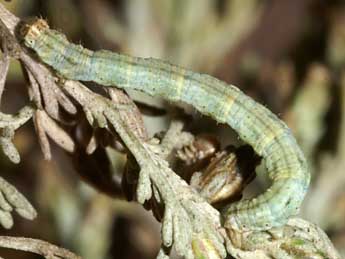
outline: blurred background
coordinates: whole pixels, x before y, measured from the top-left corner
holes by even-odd
[[[13,0],[8,2],[1,1],[10,11],[21,18],[39,16],[47,19],[51,27],[63,32],[72,41],[94,50],[105,49],[142,57],[154,57],[164,59],[199,72],[208,73],[237,86],[256,100],[264,104],[286,121],[291,128],[308,159],[312,176],[312,184],[301,212],[302,217],[317,224],[324,229],[340,252],[345,255],[345,0],[127,0]],[[13,229],[9,230],[0,229],[0,235],[12,235],[39,238],[69,249],[87,259],[117,258],[121,259],[142,258],[154,258],[160,244],[160,227],[150,212],[135,204],[110,198],[96,191],[81,180],[72,164],[71,157],[55,146],[52,161],[44,161],[31,121],[16,133],[15,143],[23,161],[18,165],[11,164],[4,155],[0,154],[0,175],[19,189],[33,204],[38,212],[38,218],[32,222],[16,217]],[[14,112],[28,101],[24,79],[18,62],[12,61],[1,108],[5,112]],[[232,130],[197,114],[185,106],[185,112],[193,116],[188,129],[194,133],[210,133],[218,138],[223,146],[240,143]],[[151,135],[168,127],[169,115],[143,116]],[[267,188],[267,182],[259,167],[257,179],[247,188],[245,195],[250,196]],[[170,110],[171,104],[134,93],[130,93],[135,99],[158,108]],[[41,258],[34,255],[0,248],[0,256],[7,258]],[[125,156],[112,152],[113,169],[121,175]]]

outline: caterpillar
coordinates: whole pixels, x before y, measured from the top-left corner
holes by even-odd
[[[265,230],[285,224],[289,217],[297,214],[309,186],[310,178],[305,158],[287,125],[268,109],[245,94],[236,87],[219,80],[209,75],[194,72],[158,59],[133,57],[112,52],[106,50],[92,51],[72,43],[60,32],[50,29],[46,21],[42,19],[37,19],[21,28],[21,35],[24,45],[34,51],[42,62],[48,65],[61,76],[67,79],[85,81],[93,81],[101,85],[141,91],[152,96],[160,97],[173,102],[180,101],[192,105],[201,113],[209,116],[221,123],[226,123],[236,131],[242,140],[252,146],[256,153],[261,156],[272,184],[266,191],[255,198],[234,203],[226,207],[222,213],[222,218],[225,228],[241,231],[258,231]]]

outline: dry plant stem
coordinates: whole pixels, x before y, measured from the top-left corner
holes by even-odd
[[[105,90],[107,90],[111,98],[114,103],[120,105],[125,108],[119,111],[122,119],[123,119],[136,135],[139,138],[143,140],[147,140],[148,138],[148,133],[144,125],[143,119],[140,111],[133,101],[126,93],[124,90],[122,90],[114,88],[108,88]]]
[[[18,49],[18,55],[27,74],[30,84],[29,93],[31,98],[37,106],[37,107],[46,111],[37,111],[34,122],[38,133],[40,143],[45,159],[51,159],[50,146],[47,135],[68,152],[74,151],[74,144],[70,137],[49,117],[52,117],[58,121],[62,120],[59,110],[59,105],[71,114],[76,114],[77,110],[73,103],[68,99],[56,82],[55,78],[46,67],[36,61],[19,46]],[[132,101],[120,90],[112,89],[109,92],[113,100],[128,104],[127,108],[121,110],[121,114],[132,124],[131,128],[138,133],[141,138],[147,138],[146,130],[143,125],[142,119],[139,111]],[[12,35],[14,32],[15,26],[19,23],[18,19],[1,6],[0,13],[3,22]],[[18,45],[14,38],[13,42]]]
[[[11,55],[20,60],[30,83],[29,92],[30,98],[38,108],[46,110],[42,112],[37,111],[34,122],[40,139],[39,140],[45,159],[51,159],[50,146],[47,136],[48,135],[59,145],[70,153],[74,148],[74,144],[70,137],[50,118],[46,114],[59,121],[62,119],[60,115],[59,104],[65,110],[71,114],[76,114],[77,110],[73,103],[67,97],[57,85],[53,76],[46,67],[38,63],[23,50],[13,35],[14,35],[15,26],[19,23],[19,19],[14,16],[10,13],[2,6],[0,6],[0,13],[2,29],[3,33],[8,41],[7,45],[12,44],[11,48],[15,50],[15,54]],[[0,138],[4,151],[12,161],[18,163],[20,160],[19,155],[11,141],[15,130],[11,129],[6,131],[6,135]],[[18,118],[24,118],[21,120],[16,120],[20,123],[24,122],[31,118],[33,111],[31,107],[30,114],[23,109],[19,113]],[[6,122],[6,118],[1,120],[0,125]],[[21,115],[25,111],[29,116]]]
[[[0,224],[5,228],[11,228],[13,225],[12,211],[15,210],[20,216],[31,220],[35,218],[37,214],[35,210],[22,194],[20,193],[11,185],[2,178],[0,178]],[[0,144],[5,154],[13,163],[20,163],[20,156],[12,141],[16,130],[30,119],[31,119],[35,110],[29,105],[22,108],[16,115],[12,115],[0,113],[0,130],[1,134],[0,139]],[[0,70],[1,75],[0,82],[0,100],[4,89],[5,81],[9,66],[9,55],[17,57],[20,50],[20,47],[12,35],[15,25],[20,21],[8,12],[0,5],[0,12],[1,18],[7,17],[9,20],[1,19],[0,24],[1,36],[3,44],[3,49],[4,53],[1,61]]]
[[[126,129],[126,125],[118,117],[118,113],[110,111],[106,103],[110,101],[95,94],[77,82],[67,81],[64,87],[67,92],[77,100],[86,109],[92,109],[88,111],[90,116],[95,115],[95,119],[90,117],[91,121],[96,120],[98,116],[102,122],[107,120],[112,124],[136,157],[142,169],[149,168],[149,171],[140,171],[144,176],[150,178],[139,181],[138,197],[143,201],[151,197],[151,195],[160,195],[157,199],[166,201],[166,209],[163,221],[162,237],[164,246],[170,246],[174,241],[177,247],[177,250],[188,258],[192,258],[188,247],[182,246],[188,244],[190,236],[194,236],[193,243],[205,243],[205,239],[199,237],[192,234],[195,227],[191,218],[186,215],[185,209],[189,213],[195,213],[195,209],[193,202],[200,202],[200,198],[196,198],[183,181],[177,177],[155,153],[156,147],[152,147],[152,144],[142,143],[136,138]],[[302,253],[307,254],[316,254],[315,247],[324,253],[330,255],[329,258],[338,258],[337,253],[332,246],[327,237],[321,230],[309,231],[317,227],[305,222],[302,225],[297,219],[298,226],[293,221],[289,221],[290,227],[298,228],[298,233],[294,236],[289,236],[284,233],[284,227],[275,231],[281,234],[275,233],[276,238],[273,242],[267,238],[271,236],[265,232],[251,232],[244,234],[250,237],[250,241],[242,240],[241,249],[237,248],[228,240],[227,245],[228,251],[237,258],[283,258],[290,259],[294,258],[295,251],[300,252],[298,245],[293,243],[296,237],[305,240],[309,245],[302,248]],[[209,254],[219,251],[217,246],[213,245],[207,252]],[[159,254],[159,258],[168,258],[162,249]],[[176,126],[171,127],[172,133],[174,128],[180,130],[181,126],[177,122]],[[154,190],[157,189],[159,194],[151,190],[150,181],[154,186]],[[200,217],[203,213],[199,207],[198,216]],[[217,212],[213,214],[217,222]],[[205,203],[204,205],[208,211],[210,209]],[[205,221],[198,222],[201,226]],[[190,230],[188,225],[193,225]],[[218,258],[222,256],[216,253]],[[206,229],[206,236],[209,232]],[[159,164],[159,169],[155,168]],[[217,227],[221,232],[221,227]],[[205,233],[201,234],[203,238]],[[103,126],[108,127],[105,123]],[[173,201],[173,205],[169,204]],[[183,224],[182,228],[179,224]]]
[[[24,65],[27,69],[32,75],[37,82],[40,88],[44,103],[45,109],[49,115],[55,119],[60,120],[59,111],[59,104],[68,112],[72,114],[76,114],[77,110],[73,103],[69,100],[57,85],[54,78],[45,66],[42,65],[33,60],[29,55],[22,51],[20,54],[20,58]],[[33,84],[31,88],[34,88]]]
[[[54,78],[46,67],[38,63],[29,56],[20,46],[14,36],[15,28],[20,21],[20,20],[9,12],[2,6],[0,8],[0,13],[1,21],[8,31],[6,32],[9,39],[14,46],[11,47],[16,51],[16,58],[19,58],[22,63],[29,73],[29,80],[31,84],[32,89],[32,93],[35,93],[35,103],[40,103],[38,96],[38,92],[37,85],[38,84],[40,88],[40,95],[42,95],[46,111],[51,116],[56,119],[59,119],[59,104],[68,112],[72,114],[76,114],[76,109],[72,102],[68,99],[57,85]],[[37,84],[33,83],[36,81]]]
[[[51,149],[48,137],[46,133],[42,122],[39,118],[39,110],[36,111],[36,116],[34,116],[34,123],[36,131],[36,133],[38,136],[38,140],[45,160],[50,160],[52,156],[51,153]]]
[[[22,52],[21,59],[24,64],[26,68],[33,76],[37,82],[39,86],[41,91],[40,91],[44,103],[44,107],[48,114],[54,118],[59,120],[59,111],[58,102],[56,98],[55,97],[53,90],[53,85],[55,84],[54,79],[50,76],[46,76],[44,72],[43,73],[44,67],[41,65],[37,65],[32,58],[27,55],[23,53]]]
[[[33,101],[37,108],[42,109],[43,109],[43,106],[40,92],[40,88],[38,83],[35,78],[31,72],[25,69],[25,65],[22,63],[21,62],[22,68],[22,69],[27,75],[29,81],[29,85],[28,92],[30,100]]]
[[[1,21],[2,21],[10,33],[13,34],[16,27],[20,20],[20,19],[15,16],[11,13],[2,5],[1,4],[0,13]]]
[[[124,142],[135,157],[141,168],[137,192],[138,202],[143,203],[154,195],[158,201],[164,201],[166,209],[163,221],[162,232],[162,238],[164,246],[169,247],[174,243],[179,254],[183,255],[187,258],[194,258],[191,246],[191,242],[193,238],[206,238],[212,241],[214,249],[218,252],[219,258],[225,257],[226,253],[222,245],[223,239],[218,231],[221,229],[219,213],[206,202],[169,168],[167,162],[160,157],[155,151],[157,151],[157,146],[143,142],[132,132],[121,118],[117,109],[109,100],[92,92],[79,83],[72,81],[66,81],[64,89],[83,106],[84,110],[88,116],[89,121],[92,125],[96,121],[102,127],[110,128],[107,121],[113,126]],[[153,193],[151,184],[159,191]]]
[[[41,255],[45,258],[50,259],[80,259],[82,258],[69,251],[63,248],[58,247],[47,242],[40,240],[28,238],[18,237],[0,236],[0,247],[8,248],[18,250],[35,253]]]
[[[10,60],[10,58],[8,54],[7,47],[5,46],[3,48],[3,55],[0,61],[0,102],[1,104],[1,99],[4,89],[6,78],[7,73],[9,68]],[[6,44],[2,44],[4,45]]]

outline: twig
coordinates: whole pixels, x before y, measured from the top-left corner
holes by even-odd
[[[0,247],[8,248],[18,250],[30,252],[41,255],[45,258],[50,259],[80,259],[82,258],[69,251],[63,248],[58,247],[49,243],[48,242],[36,239],[20,237],[0,236]]]
[[[7,48],[4,43],[3,51],[3,55],[0,61],[0,102],[1,104],[1,99],[4,89],[6,78],[7,73],[9,68],[10,61],[10,57],[9,57]]]
[[[193,253],[191,245],[193,239],[200,239],[209,238],[211,242],[222,258],[225,257],[225,251],[222,244],[222,236],[217,232],[221,229],[219,213],[188,187],[189,186],[170,169],[165,161],[156,153],[157,149],[154,145],[143,142],[137,138],[122,120],[115,105],[105,98],[92,92],[79,83],[72,81],[66,81],[64,87],[67,92],[80,103],[88,116],[88,119],[91,124],[97,123],[100,127],[111,129],[107,121],[113,126],[124,142],[135,157],[141,169],[139,176],[137,192],[137,200],[142,203],[151,198],[153,194],[160,196],[155,198],[159,201],[164,201],[165,205],[165,213],[163,221],[162,236],[164,246],[170,247],[174,241],[178,252],[188,258],[193,258]],[[152,192],[152,188],[151,184],[159,191],[157,192]]]

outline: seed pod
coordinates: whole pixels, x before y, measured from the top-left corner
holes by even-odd
[[[190,181],[191,177],[194,172],[203,170],[210,162],[211,158],[218,152],[220,148],[220,144],[218,140],[214,136],[203,134],[196,136],[194,141],[190,144],[177,151],[177,157],[180,163],[178,165],[176,170],[180,175],[180,176],[188,182]]]
[[[206,200],[212,204],[221,204],[225,202],[233,201],[241,198],[242,191],[247,184],[254,178],[255,168],[260,160],[253,150],[250,146],[243,146],[237,149],[230,145],[227,149],[217,153],[212,159],[209,165],[201,172],[194,173],[191,180],[191,185],[195,187]]]
[[[189,145],[184,147],[180,150],[177,153],[178,158],[185,162],[186,165],[191,165],[208,158],[212,156],[219,150],[220,146],[219,141],[214,137],[213,136],[204,134],[205,135],[200,135],[196,137],[194,141]]]

